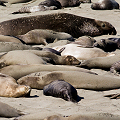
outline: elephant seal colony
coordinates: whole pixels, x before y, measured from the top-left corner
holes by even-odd
[[[120,39],[119,36],[120,32],[119,25],[120,24],[119,19],[118,10],[91,10],[91,4],[98,0],[58,0],[60,1],[52,0],[41,1],[37,0],[28,1],[30,0],[2,0],[5,2],[6,7],[0,6],[1,10],[0,25],[0,93],[0,119],[23,120],[51,120],[55,119],[68,120],[76,120],[80,119],[95,120],[120,120],[120,108],[119,104],[120,102],[119,98],[120,92],[119,64],[120,58],[119,43]],[[22,7],[33,6],[34,6],[34,5],[43,7],[47,6],[45,9],[52,7],[58,10],[49,10],[23,14],[10,14],[16,10],[16,11]],[[80,6],[75,6],[72,4],[77,2],[80,3]],[[110,98],[106,98],[105,93],[109,96],[110,94]],[[21,2],[27,2],[25,3],[19,3]]]
[[[117,33],[115,29],[110,23],[103,21],[101,21],[93,19],[83,17],[74,15],[73,14],[63,13],[56,13],[54,14],[42,15],[26,17],[23,17],[11,20],[5,21],[0,23],[0,34],[7,35],[11,35],[15,36],[27,33],[29,31],[35,29],[49,29],[54,30],[60,32],[64,32],[68,33],[74,37],[77,38],[84,35],[93,36],[97,36],[107,34],[114,35]]]

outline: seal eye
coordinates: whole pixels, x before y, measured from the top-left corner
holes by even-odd
[[[105,24],[103,22],[101,26],[104,27],[105,27]]]

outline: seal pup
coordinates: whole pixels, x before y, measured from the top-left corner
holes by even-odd
[[[9,105],[2,102],[0,102],[0,117],[10,118],[14,117],[18,117],[19,116],[24,115],[22,112],[14,108]]]
[[[48,29],[53,30],[59,32],[63,32],[67,33],[71,35],[75,38],[77,38],[84,35],[93,36],[97,36],[105,34],[115,35],[117,33],[115,29],[110,23],[104,21],[94,20],[96,19],[87,18],[66,13],[54,13],[56,14],[39,15],[35,16],[23,17],[6,21],[0,23],[0,34],[6,35],[10,35],[15,36],[25,34],[29,31],[35,29]]]
[[[97,10],[106,10],[119,9],[119,4],[114,0],[100,0],[96,3],[93,3],[91,6],[92,9]]]
[[[31,90],[29,86],[22,85],[18,85],[16,81],[13,77],[0,73],[0,96],[3,97],[18,97],[29,96],[30,94],[30,92]]]
[[[72,85],[67,82],[66,82],[63,80],[57,80],[55,81],[54,81],[43,88],[43,94],[47,96],[49,96],[58,97],[63,99],[67,101],[77,102],[77,91]]]
[[[42,29],[35,29],[33,30],[32,30],[23,35],[21,35],[15,36],[20,39],[21,39],[27,44],[39,44],[48,45],[46,44],[51,43],[55,41],[55,39],[60,40],[67,40],[74,41],[74,39],[70,34],[63,32],[56,32],[52,30]]]
[[[114,41],[106,39],[102,39],[97,41],[96,41],[93,46],[101,49],[105,51],[106,52],[111,52],[116,50],[117,48],[118,50],[118,44]]]

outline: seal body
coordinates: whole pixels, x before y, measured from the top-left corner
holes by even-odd
[[[106,10],[119,9],[119,4],[114,0],[100,0],[96,3],[93,3],[91,6],[92,9],[97,10]]]
[[[47,96],[59,97],[65,100],[70,101],[77,101],[77,92],[75,88],[70,84],[62,80],[58,80],[54,81],[48,85],[43,88],[43,94]]]
[[[10,106],[9,105],[2,102],[0,102],[0,117],[7,117],[5,118],[17,117],[21,115],[23,115],[22,112]]]
[[[95,36],[97,36],[105,34],[110,34],[114,35],[117,33],[115,29],[110,23],[93,19],[83,17],[74,15],[73,14],[63,13],[56,13],[54,14],[40,15],[36,16],[32,16],[19,18],[2,22],[0,24],[0,34],[7,35],[11,35],[15,36],[27,33],[29,31],[35,29],[48,29],[53,30],[59,32],[64,32],[68,33],[74,37],[77,38],[84,35]]]
[[[115,51],[118,47],[117,43],[114,41],[106,39],[102,39],[94,43],[94,47],[96,47],[100,48],[106,52],[110,52]]]
[[[68,40],[73,41],[74,39],[70,34],[62,32],[56,32],[52,30],[40,29],[35,29],[33,30],[32,30],[23,35],[19,35],[17,36],[18,38],[23,40],[26,44],[39,44],[48,45],[46,44],[51,43],[55,41],[55,39],[59,40],[63,40],[67,39]]]
[[[0,96],[3,97],[20,97],[29,95],[31,90],[29,86],[21,85],[19,85],[17,84],[15,79],[10,76],[4,74],[0,74]]]
[[[25,13],[29,13],[41,11],[52,10],[54,10],[58,8],[54,6],[52,6],[48,7],[43,5],[38,5],[40,6],[31,6],[23,7],[17,11],[12,13],[12,14]]]
[[[56,6],[58,8],[56,9],[61,9],[62,7],[60,2],[56,0],[47,0],[40,2],[39,6],[40,5],[43,5],[48,7],[52,6]]]

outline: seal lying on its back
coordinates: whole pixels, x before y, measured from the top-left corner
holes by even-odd
[[[31,30],[36,29],[49,29],[54,30],[58,32],[65,32],[70,34],[74,37],[77,38],[84,35],[95,36],[97,36],[105,34],[115,35],[117,33],[115,29],[110,23],[93,19],[83,17],[74,15],[73,14],[63,13],[57,13],[53,14],[43,15],[34,16],[24,17],[10,20],[6,21],[0,23],[0,34],[7,35],[17,36],[18,35],[24,34]]]
[[[59,97],[67,101],[71,101],[76,102],[77,100],[77,91],[72,85],[68,83],[63,80],[58,80],[54,81],[51,83],[47,85],[43,88],[43,94],[47,96]]]
[[[96,3],[93,3],[91,6],[92,9],[97,10],[106,10],[119,9],[119,4],[114,0],[100,0]]]

